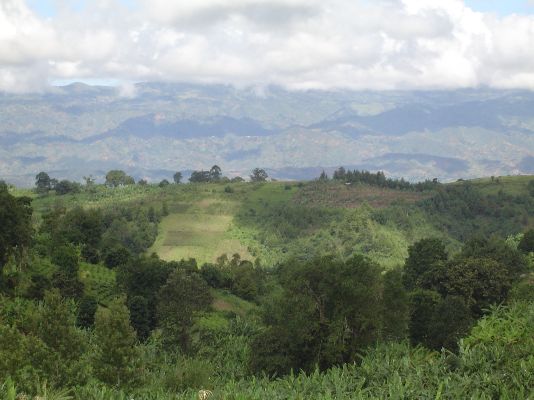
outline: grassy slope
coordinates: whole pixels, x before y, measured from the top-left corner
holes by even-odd
[[[98,186],[95,193],[82,193],[74,195],[41,197],[33,195],[37,218],[45,209],[59,205],[69,208],[79,205],[86,207],[100,207],[123,202],[133,202],[161,210],[165,202],[170,214],[163,218],[159,226],[159,236],[149,252],[155,252],[165,260],[178,260],[184,258],[195,258],[200,263],[213,261],[220,255],[238,253],[244,258],[260,258],[264,265],[273,265],[289,257],[306,257],[313,253],[337,253],[347,257],[354,253],[365,253],[387,268],[399,264],[406,258],[408,245],[423,237],[434,236],[445,238],[452,251],[459,244],[434,225],[414,204],[428,195],[423,195],[369,187],[365,185],[348,186],[330,181],[327,185],[311,182],[303,184],[280,182],[263,184],[238,183],[229,185],[233,192],[225,192],[226,184],[171,185],[165,188],[154,186],[138,186],[110,189]],[[533,178],[529,176],[473,180],[472,184],[487,194],[494,194],[501,190],[508,194],[527,194],[527,183]],[[289,238],[282,228],[285,221],[276,211],[294,207],[304,210],[302,218],[311,218],[320,212],[326,212],[325,216],[314,221]],[[272,209],[275,214],[264,213],[266,209]],[[31,194],[25,190],[17,194]]]

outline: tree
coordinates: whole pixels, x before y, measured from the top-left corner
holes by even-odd
[[[95,315],[98,305],[97,301],[93,297],[89,296],[84,296],[80,301],[78,309],[77,319],[76,321],[77,325],[83,328],[90,328],[94,326]]]
[[[480,317],[484,311],[494,304],[498,304],[506,300],[509,291],[511,287],[511,279],[505,266],[490,258],[470,258],[458,260],[442,267],[442,271],[437,280],[437,289],[444,297],[449,296],[460,296],[476,318]]]
[[[11,256],[15,256],[16,260],[20,263],[25,250],[30,244],[33,232],[31,217],[32,216],[31,199],[27,197],[17,198],[9,194],[5,185],[0,186],[0,276],[5,265]]]
[[[120,244],[116,245],[106,249],[104,257],[104,264],[109,268],[115,268],[121,265],[128,263],[132,258],[131,254],[127,248]]]
[[[180,184],[182,179],[182,173],[180,172],[176,172],[173,176],[174,183],[176,184]]]
[[[75,322],[76,320],[75,305],[73,301],[62,298],[57,290],[46,292],[38,317],[38,324],[35,332],[41,340],[45,343],[49,350],[48,360],[44,363],[48,373],[50,381],[64,385],[73,381],[82,380],[84,374],[83,361],[82,356],[86,348],[86,344],[82,332],[76,328]]]
[[[510,245],[506,241],[496,237],[484,238],[486,237],[475,237],[465,243],[459,256],[459,258],[467,259],[472,258],[488,258],[493,260],[506,267],[508,273],[511,278],[516,278],[522,273],[526,271],[528,267],[528,262],[524,254],[522,254],[521,250]]]
[[[408,257],[405,262],[403,282],[408,290],[413,290],[418,287],[421,287],[420,283],[423,275],[437,263],[446,261],[448,257],[443,242],[438,239],[422,239],[408,248]]]
[[[524,234],[520,242],[519,241],[518,249],[525,253],[527,253],[534,252],[534,229],[531,229],[524,233]]]
[[[60,180],[54,187],[56,194],[61,195],[65,195],[69,193],[78,193],[80,190],[80,184],[76,182],[72,182],[67,180]]]
[[[168,186],[170,184],[168,180],[167,179],[163,179],[159,184],[158,186],[162,188]]]
[[[386,339],[397,340],[401,340],[407,337],[409,316],[409,299],[408,294],[402,282],[402,271],[398,269],[388,271],[384,274],[383,303],[383,337]]]
[[[268,175],[264,169],[256,168],[255,168],[250,176],[251,181],[254,182],[263,182],[267,180],[268,176]]]
[[[46,193],[50,190],[52,186],[50,177],[47,173],[43,172],[41,172],[37,174],[35,179],[36,181],[35,183],[37,192],[41,194],[45,194]]]
[[[323,170],[321,174],[320,175],[319,180],[322,181],[328,181],[328,176],[324,170]]]
[[[79,281],[78,275],[79,265],[79,256],[75,247],[71,245],[65,246],[66,245],[55,248],[52,254],[52,262],[58,266],[59,270],[53,274],[52,280],[54,286],[60,290],[62,296],[72,298],[80,298],[83,294],[83,283]]]
[[[130,315],[128,309],[124,304],[124,299],[119,299],[111,302],[108,308],[100,307],[97,309],[95,317],[95,351],[93,355],[93,366],[95,375],[103,382],[111,385],[128,384],[135,376],[135,365],[137,358],[137,352],[135,347],[136,339],[135,331],[130,324]]]
[[[162,286],[165,284],[172,269],[171,265],[157,258],[145,257],[137,259],[132,259],[128,262],[117,267],[117,282],[120,288],[126,293],[128,306],[132,305],[131,301],[135,296],[140,296],[146,299],[147,303],[149,326],[151,331],[156,325],[157,295]]]
[[[433,349],[439,350],[442,348],[452,351],[458,350],[458,341],[461,337],[466,336],[473,323],[473,319],[469,309],[461,297],[453,296],[447,296],[436,305],[432,316],[429,322],[429,334],[427,342],[424,344]]]
[[[196,183],[209,182],[210,180],[210,173],[211,172],[202,170],[200,171],[193,171],[190,176],[189,181],[192,183]]]
[[[130,176],[127,175],[124,171],[120,170],[111,170],[106,174],[106,178],[105,185],[112,187],[116,187],[126,185],[131,185],[135,184],[135,180]]]
[[[211,304],[212,300],[208,285],[198,273],[189,273],[181,269],[177,269],[172,272],[164,286],[160,290],[158,294],[158,301],[157,312],[159,325],[162,329],[164,342],[171,348],[177,345],[185,352],[189,351],[190,341],[190,330],[193,325],[197,315],[201,312],[207,310]]]
[[[221,168],[219,166],[215,165],[210,169],[209,174],[209,178],[210,182],[219,182],[222,176]]]
[[[280,279],[281,290],[273,292],[263,305],[263,318],[267,329],[254,339],[251,366],[255,372],[264,371],[268,373],[287,373],[290,369],[310,371],[318,367],[323,369],[339,364],[356,360],[361,349],[377,340],[380,334],[382,304],[380,300],[381,294],[381,268],[362,256],[357,256],[345,262],[329,257],[317,258],[307,262],[290,262],[282,267]],[[274,350],[279,354],[273,355]]]
[[[151,323],[151,318],[148,300],[142,296],[133,296],[128,302],[128,307],[130,311],[130,320],[132,327],[136,330],[137,336],[141,341],[145,341],[149,336],[152,328]]]
[[[441,301],[441,296],[435,291],[418,289],[410,293],[410,312],[409,331],[410,339],[413,344],[424,344],[428,346],[431,342],[432,336],[432,323],[435,311],[438,305]]]

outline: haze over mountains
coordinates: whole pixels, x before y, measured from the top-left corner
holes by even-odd
[[[297,179],[316,177],[324,167],[328,172],[339,166],[384,171],[388,175],[416,180],[436,177],[443,181],[483,176],[534,173],[534,93],[529,91],[477,90],[397,92],[313,91],[288,91],[272,85],[263,89],[237,89],[232,86],[148,83],[121,88],[73,84],[37,94],[0,94],[0,178],[16,184],[31,185],[36,173],[43,169],[55,177],[79,180],[85,175],[100,177],[109,169],[121,168],[138,178],[169,179],[174,172],[206,168],[218,163],[226,174],[247,176],[253,167],[264,167],[274,178]]]

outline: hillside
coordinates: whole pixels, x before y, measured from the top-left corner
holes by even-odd
[[[246,259],[259,259],[265,266],[271,266],[293,257],[303,258],[334,252],[345,257],[362,252],[383,265],[392,266],[403,264],[409,244],[425,237],[438,237],[443,239],[451,250],[457,249],[460,241],[476,234],[510,236],[532,225],[534,217],[534,209],[528,185],[534,178],[529,176],[517,176],[459,182],[445,185],[437,191],[422,192],[390,189],[364,184],[347,185],[337,181],[286,182],[170,185],[164,188],[135,186],[112,189],[99,187],[97,192],[62,196],[35,197],[33,203],[37,216],[44,210],[59,204],[68,208],[80,205],[84,207],[106,207],[116,204],[138,204],[144,208],[153,207],[160,212],[165,206],[167,215],[162,215],[158,227],[158,236],[147,253],[155,252],[166,261],[195,258],[198,263],[213,262],[223,254],[231,255],[237,253]],[[494,214],[476,209],[481,201],[487,202],[487,209],[495,209]],[[464,192],[466,186],[474,191],[467,198]],[[442,202],[438,209],[433,202],[436,198]],[[458,212],[465,216],[459,220]]]
[[[129,398],[161,400],[174,399],[240,399],[413,398],[531,398],[532,389],[534,274],[534,176],[500,177],[443,184],[431,180],[415,184],[373,173],[338,169],[332,179],[295,182],[234,182],[220,178],[213,183],[99,185],[63,186],[79,192],[62,195],[53,190],[32,191],[0,185],[0,400],[21,398],[111,400]]]

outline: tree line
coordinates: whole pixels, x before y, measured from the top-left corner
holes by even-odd
[[[421,191],[432,190],[439,186],[439,181],[435,178],[431,180],[426,180],[422,182],[412,183],[402,178],[399,179],[389,178],[381,171],[375,173],[364,170],[347,170],[343,167],[340,167],[334,171],[332,178],[335,181],[340,181],[349,184],[363,184],[399,190],[406,190]],[[318,179],[320,181],[327,181],[330,179],[324,170]]]
[[[59,180],[50,177],[48,173],[42,171],[35,176],[35,191],[40,194],[46,194],[51,191],[55,191],[56,194],[61,195],[72,193],[79,193],[82,189],[82,185],[78,182],[67,180]],[[222,175],[222,171],[219,166],[215,165],[209,170],[196,170],[192,172],[189,178],[189,183],[233,183],[246,181],[242,177],[237,176],[230,179]],[[111,170],[106,173],[104,185],[111,188],[123,186],[136,185],[135,179],[122,170]],[[250,182],[265,182],[269,177],[265,170],[260,168],[254,168],[249,176]],[[92,176],[84,177],[86,191],[87,190],[91,191],[95,185],[95,178]],[[181,184],[183,179],[183,173],[178,171],[173,175],[172,182],[175,184]],[[169,180],[163,179],[158,184],[161,188],[170,184]],[[147,179],[138,179],[137,184],[142,186],[148,184]]]

